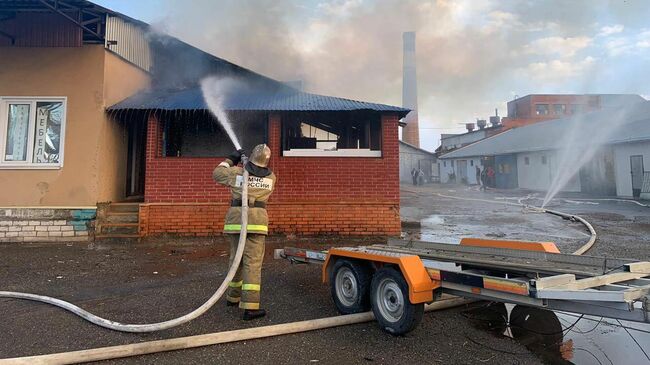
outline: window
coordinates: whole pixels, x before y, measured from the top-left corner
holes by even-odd
[[[378,114],[364,113],[299,113],[287,116],[282,121],[282,136],[283,156],[290,157],[328,156],[335,157],[381,157],[381,122]]]
[[[542,157],[541,155],[541,163],[545,165],[547,164],[547,158],[544,154]]]
[[[566,113],[566,105],[564,104],[553,104],[554,114],[558,115],[562,115]]]
[[[575,114],[579,113],[583,111],[583,106],[579,104],[570,104],[569,107],[569,114]]]
[[[525,165],[529,165],[530,163],[529,157],[525,156],[527,157],[524,157],[524,161]]]
[[[233,149],[233,145],[226,133],[218,122],[209,113],[162,113],[159,118],[163,126],[162,137],[162,157],[218,157],[227,156]],[[250,112],[229,112],[228,116],[232,123],[233,132],[239,137],[242,148],[249,150],[258,144],[266,143],[266,139],[268,119],[264,113]]]
[[[443,167],[446,167],[446,161],[443,161]]]
[[[472,160],[470,160],[470,166],[474,166],[474,161]]]
[[[547,104],[536,104],[536,115],[548,115],[549,113],[549,105]]]
[[[0,98],[0,152],[0,168],[60,168],[63,163],[63,139],[65,127],[65,98]]]

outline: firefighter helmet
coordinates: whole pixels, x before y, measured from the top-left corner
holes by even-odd
[[[255,146],[251,154],[250,161],[254,164],[260,167],[267,167],[269,163],[271,155],[271,151],[269,147],[265,144],[260,144]]]

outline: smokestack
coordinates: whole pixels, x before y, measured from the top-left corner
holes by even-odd
[[[405,117],[406,126],[403,129],[402,138],[405,142],[418,147],[420,146],[417,106],[417,87],[416,64],[415,41],[415,32],[403,32],[403,90],[402,97],[403,107],[413,110]]]
[[[490,119],[490,123],[492,127],[495,127],[499,125],[501,121],[500,122],[500,118],[498,114],[498,109],[495,108],[495,116],[492,116],[488,119]]]

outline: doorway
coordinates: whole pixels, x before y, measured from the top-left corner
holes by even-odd
[[[631,173],[632,187],[633,197],[637,198],[640,197],[642,185],[643,185],[643,178],[644,170],[643,155],[635,155],[630,157]]]
[[[146,122],[142,121],[134,121],[127,124],[128,132],[127,174],[126,175],[126,198],[129,200],[141,200],[144,198],[145,176],[146,148]]]
[[[468,184],[467,167],[467,160],[458,160],[457,163],[457,175],[460,182],[464,184]]]

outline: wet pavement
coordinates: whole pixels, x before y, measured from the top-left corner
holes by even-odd
[[[103,363],[166,364],[239,363],[312,364],[528,364],[569,362],[579,364],[645,364],[645,358],[630,336],[612,320],[583,319],[570,328],[577,318],[571,314],[559,314],[561,340],[555,333],[550,344],[529,335],[534,331],[512,331],[504,326],[505,318],[490,326],[495,318],[477,318],[476,308],[464,307],[426,314],[422,324],[413,332],[403,337],[394,337],[384,333],[373,322],[300,334],[110,361]],[[0,290],[24,291],[55,296],[75,303],[99,315],[125,322],[145,323],[173,318],[199,306],[219,286],[227,268],[227,245],[220,237],[201,239],[158,238],[140,242],[56,245],[0,244]],[[237,308],[226,308],[221,302],[202,317],[186,325],[154,334],[124,334],[96,327],[58,309],[43,304],[1,299],[0,358],[85,349],[297,321],[336,315],[328,287],[320,283],[320,267],[316,265],[291,265],[284,261],[272,260],[272,249],[286,246],[325,248],[333,246],[382,243],[382,239],[358,239],[334,237],[301,238],[273,237],[267,247],[262,295],[263,305],[270,311],[267,317],[255,322],[241,322]],[[465,187],[430,187],[404,190],[402,194],[402,211],[406,236],[456,244],[461,237],[477,237],[555,241],[562,251],[573,251],[589,238],[582,225],[520,208],[483,202],[465,202],[437,196],[436,192],[482,199],[514,201],[527,197],[528,193],[479,192]],[[594,225],[601,237],[592,253],[649,260],[650,209],[623,202],[574,203],[557,200],[552,208],[582,215]],[[647,352],[650,341],[647,333],[629,330]],[[544,325],[526,322],[539,332]],[[647,325],[629,324],[645,331],[650,331]],[[513,307],[506,306],[506,319]]]
[[[425,187],[405,187],[402,197],[402,219],[406,221],[405,237],[427,241],[457,244],[461,237],[476,237],[548,241],[555,242],[562,252],[571,252],[587,241],[589,236],[584,226],[550,215],[499,203],[508,202],[536,205],[541,203],[540,196],[534,193],[517,191],[496,191],[480,192],[475,187],[457,186],[429,186]],[[512,304],[498,310],[482,303],[476,307],[462,312],[475,327],[493,332],[496,336],[513,338],[538,355],[545,363],[560,364],[650,364],[650,325],[589,316],[580,317],[572,313],[556,312],[532,313],[524,329],[516,327],[519,323],[511,318]],[[593,225],[599,236],[597,243],[587,254],[650,260],[650,209],[630,201],[599,200],[573,194],[569,196],[561,196],[550,203],[548,208],[582,216]],[[435,194],[466,198],[473,200],[463,200],[441,197]]]
[[[227,244],[221,239],[157,239],[146,242],[84,245],[0,244],[0,288],[48,295],[72,302],[100,316],[128,323],[151,323],[176,317],[196,308],[208,298],[222,281],[227,269]],[[108,364],[315,364],[540,364],[538,357],[513,340],[473,328],[462,314],[463,307],[427,313],[419,327],[404,337],[395,337],[385,333],[373,322],[285,336],[102,362]],[[268,245],[263,269],[262,304],[270,312],[266,318],[250,322],[241,322],[238,308],[227,307],[223,300],[201,317],[185,325],[157,333],[143,334],[126,334],[99,328],[57,308],[38,303],[1,299],[0,358],[69,351],[193,335],[327,317],[337,315],[328,287],[321,283],[321,267],[317,265],[292,265],[285,261],[272,259],[272,249],[291,245],[316,248],[375,243],[381,239],[361,240],[326,237],[306,239],[289,239],[275,236]]]

